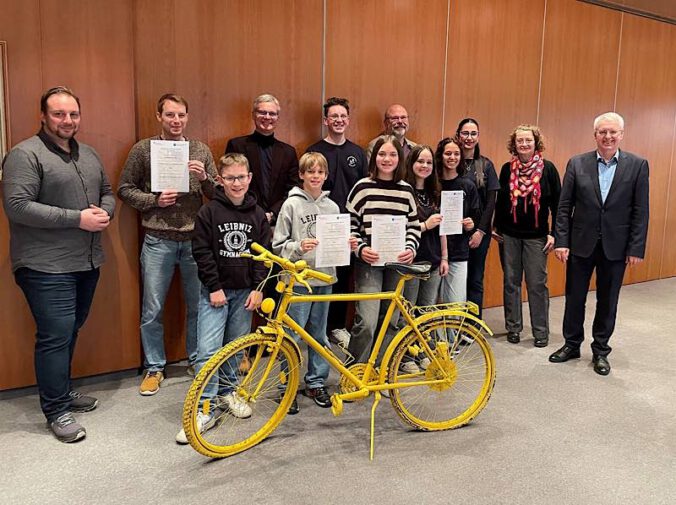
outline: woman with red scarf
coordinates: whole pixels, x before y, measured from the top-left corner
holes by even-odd
[[[511,343],[518,344],[523,327],[522,314],[521,284],[525,274],[534,344],[537,348],[547,346],[549,338],[549,293],[547,285],[547,255],[554,245],[553,220],[556,215],[561,187],[560,177],[553,163],[543,159],[544,142],[538,127],[531,125],[518,125],[509,137],[508,149],[512,156],[511,160],[503,165],[499,178],[500,184],[496,205],[494,237],[501,243],[501,258],[504,275],[504,309],[507,340]],[[550,215],[553,221],[550,227]]]

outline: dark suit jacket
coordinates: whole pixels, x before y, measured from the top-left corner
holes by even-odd
[[[649,168],[646,160],[628,152],[620,150],[615,174],[605,204],[601,198],[596,151],[582,154],[571,158],[568,163],[563,181],[556,220],[555,239],[555,247],[569,248],[571,254],[582,257],[590,257],[600,237],[605,255],[610,260],[623,260],[627,256],[644,257],[645,252],[649,213]]]
[[[299,168],[296,150],[290,145],[275,139],[272,148],[272,162],[271,179],[268,183],[269,190],[267,195],[263,195],[260,183],[262,176],[259,146],[250,135],[230,139],[227,145],[225,153],[240,153],[245,155],[249,162],[252,173],[252,178],[249,191],[253,193],[259,205],[267,212],[273,212],[275,218],[279,213],[280,209],[290,189],[299,184],[299,177],[298,172]]]

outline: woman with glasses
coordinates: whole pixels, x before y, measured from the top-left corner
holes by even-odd
[[[456,131],[456,135],[460,142],[463,156],[463,169],[475,183],[478,190],[480,202],[480,212],[476,227],[469,240],[470,250],[469,254],[467,284],[467,299],[477,304],[481,313],[483,301],[483,283],[485,266],[491,235],[493,214],[495,207],[496,196],[499,185],[495,169],[491,160],[480,154],[479,141],[479,122],[471,117],[461,120]]]
[[[557,210],[561,186],[560,177],[554,164],[542,157],[544,142],[538,127],[531,125],[518,125],[510,136],[507,146],[512,158],[502,166],[499,180],[500,184],[497,200],[495,218],[496,232],[494,236],[501,244],[501,257],[504,274],[503,290],[505,323],[508,341],[515,344],[520,341],[520,333],[523,329],[522,312],[521,285],[524,274],[528,296],[531,324],[535,347],[544,347],[548,345],[549,331],[549,294],[547,284],[547,254],[553,249],[554,239],[552,229]],[[551,229],[549,222],[551,216],[552,222]]]

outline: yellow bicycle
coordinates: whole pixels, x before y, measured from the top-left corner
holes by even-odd
[[[429,274],[430,264],[389,264],[385,267],[395,269],[401,276],[395,290],[390,292],[317,295],[293,293],[296,283],[308,287],[307,278],[331,283],[331,276],[308,268],[305,261],[294,262],[274,255],[254,242],[251,248],[256,254],[249,257],[270,267],[277,263],[283,271],[276,288],[282,295],[278,305],[269,297],[260,306],[267,322],[255,331],[227,344],[208,361],[197,375],[189,390],[184,404],[183,425],[188,442],[200,453],[215,458],[231,456],[254,446],[270,435],[284,418],[298,391],[302,352],[287,331],[291,329],[326,360],[340,375],[338,391],[331,397],[333,415],[341,415],[344,401],[359,401],[373,393],[375,398],[371,411],[371,454],[372,459],[375,411],[384,390],[388,390],[392,404],[401,419],[416,429],[430,431],[453,429],[469,423],[487,405],[495,380],[494,356],[484,335],[492,335],[491,330],[477,317],[478,309],[474,303],[453,303],[414,308],[402,295],[405,282],[415,277],[426,278]],[[321,302],[344,302],[361,300],[391,300],[367,363],[350,363],[349,358],[341,360],[331,349],[320,344],[286,313],[290,303]],[[392,339],[377,367],[377,359],[390,322],[397,308],[406,324]],[[411,358],[428,360],[428,367],[418,373],[405,373],[400,365]],[[236,412],[230,408],[233,393],[249,407]],[[198,415],[208,415],[211,429],[201,433]],[[249,369],[242,373],[239,366],[245,354],[249,361]]]

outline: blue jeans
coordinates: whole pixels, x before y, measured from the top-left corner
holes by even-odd
[[[448,274],[442,280],[440,291],[441,303],[460,302],[465,302],[468,298],[467,292],[468,272],[468,261],[450,261]]]
[[[49,423],[69,410],[71,401],[69,394],[71,390],[70,378],[72,358],[79,330],[87,318],[99,277],[99,268],[81,272],[57,274],[39,272],[28,268],[19,268],[15,273],[15,281],[23,291],[30,308],[36,324],[36,339],[34,359],[35,371],[42,410]]]
[[[242,336],[248,334],[251,330],[252,312],[245,309],[245,303],[251,289],[225,290],[227,302],[223,307],[211,307],[208,289],[202,286],[199,299],[197,329],[197,355],[195,365],[195,370],[197,374],[209,359],[225,345]],[[205,388],[201,400],[213,399],[217,394],[225,394],[235,389],[237,382],[237,372],[242,356],[237,355],[230,359],[218,372],[219,385],[214,378]]]
[[[329,306],[329,302],[309,302],[307,303],[294,303],[289,306],[287,313],[319,343],[325,347],[329,345],[328,338],[326,332]],[[308,345],[308,360],[307,373],[304,378],[306,386],[310,388],[324,387],[329,374],[329,363]],[[312,286],[313,294],[323,295],[332,293],[332,286]],[[293,291],[299,294],[307,294],[308,290],[301,286],[295,286]],[[291,331],[291,335],[299,345],[302,339],[295,332]]]
[[[200,284],[197,273],[197,266],[193,257],[191,241],[175,241],[162,239],[146,234],[141,253],[141,261],[143,284],[143,298],[141,320],[141,337],[145,356],[144,365],[148,371],[159,371],[164,369],[166,362],[164,343],[163,312],[167,293],[174,275],[175,267],[179,265],[187,316],[186,333],[186,347],[189,363],[194,364],[196,358],[197,312]]]
[[[390,304],[389,300],[356,301],[354,323],[348,348],[348,353],[354,357],[356,362],[367,362],[372,349],[377,330],[381,325]],[[383,267],[369,265],[361,261],[357,261],[355,267],[355,292],[362,293],[373,293],[383,291],[393,291],[401,277],[394,271]],[[380,359],[396,332],[396,323],[399,317],[398,310],[395,310],[391,319],[390,324],[379,353]]]

